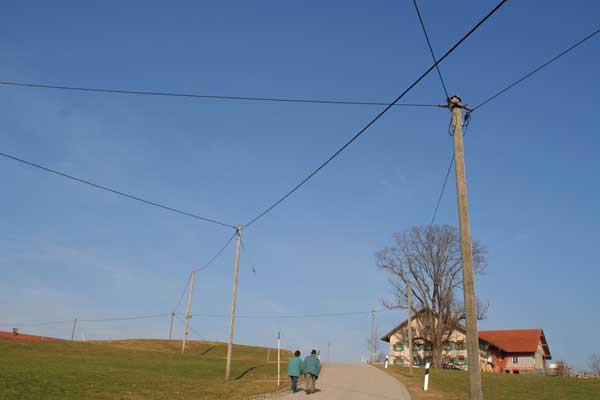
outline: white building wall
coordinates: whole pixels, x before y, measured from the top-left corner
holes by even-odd
[[[504,357],[507,358],[506,368],[510,369],[511,368],[536,368],[534,353],[521,353],[519,354],[508,354]],[[516,363],[513,361],[514,357],[517,357],[517,361]]]

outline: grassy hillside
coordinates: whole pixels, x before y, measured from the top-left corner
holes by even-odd
[[[238,345],[234,346],[232,366],[232,381],[224,382],[226,344],[220,343],[189,341],[184,355],[180,354],[180,342],[160,340],[138,340],[91,342],[84,343],[63,341],[35,343],[0,340],[0,400],[33,399],[84,399],[88,400],[111,399],[232,399],[247,398],[251,395],[275,391],[276,383],[255,381],[276,379],[277,366],[273,361],[267,362],[267,350],[263,348]],[[291,354],[282,351],[282,359],[287,361]],[[275,360],[276,354],[272,349],[271,360]]]
[[[482,380],[483,392],[485,400],[583,400],[600,399],[600,379],[587,380],[568,378],[482,373]],[[391,366],[387,370],[379,367],[398,379],[407,386],[414,400],[436,400],[440,399],[449,400],[459,400],[468,399],[468,381],[467,373],[462,371],[438,370],[430,369],[430,389],[427,393],[422,390],[424,369],[418,368],[414,369],[412,378],[407,367]]]

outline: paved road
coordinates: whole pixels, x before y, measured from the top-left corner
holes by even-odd
[[[296,393],[283,396],[284,400],[300,399],[309,400],[373,400],[377,399],[386,400],[411,400],[410,395],[404,386],[394,378],[372,366],[361,364],[338,364],[334,363],[324,365],[316,386],[318,392],[307,396],[302,385],[302,390]]]

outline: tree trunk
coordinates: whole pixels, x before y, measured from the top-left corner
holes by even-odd
[[[442,346],[433,346],[432,349],[432,367],[435,368],[440,368],[442,367],[441,363],[442,359]]]
[[[434,342],[432,346],[432,367],[435,368],[441,368],[442,366],[442,355],[443,345],[442,340],[443,330],[441,330],[437,336],[436,338],[435,336]]]

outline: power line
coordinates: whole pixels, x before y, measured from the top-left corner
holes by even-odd
[[[236,236],[237,234],[237,230],[226,242],[223,246],[216,254],[212,259],[202,266],[193,270],[197,272],[201,271],[207,268],[221,255],[231,242]]]
[[[234,233],[226,242],[222,247],[215,255],[212,259],[202,266],[194,269],[192,271],[198,272],[203,270],[207,268],[221,255],[231,242],[237,233]],[[189,289],[188,288],[190,281],[193,278],[191,272],[178,301],[176,305],[173,309],[173,312],[176,312],[179,307],[184,299],[185,295]]]
[[[29,88],[36,88],[97,93],[128,95],[138,95],[151,96],[174,97],[220,100],[248,101],[261,102],[299,103],[312,104],[341,105],[351,105],[380,106],[389,105],[389,103],[379,102],[355,101],[330,100],[292,98],[262,97],[238,96],[210,95],[205,95],[199,94],[156,91],[142,91],[122,89],[112,89],[88,87],[69,86],[48,84],[41,84],[25,82],[4,81],[0,81],[0,85]],[[407,103],[393,105],[395,106],[412,107],[437,107],[433,104]]]
[[[77,319],[78,322],[100,322],[123,321],[132,320],[151,319],[168,316],[172,315],[170,313],[162,314],[143,315],[137,316],[119,317],[113,318],[91,319]],[[28,327],[41,326],[51,325],[66,324],[70,324],[74,321],[72,320],[52,321],[36,323],[1,323],[0,326]]]
[[[470,121],[470,113],[492,101],[507,91],[516,86],[544,68],[557,60],[599,33],[600,33],[600,28],[599,28],[593,32],[558,54],[513,83],[509,85],[484,101],[480,103],[469,112],[467,113],[464,126],[465,130],[464,134],[466,135],[466,129]],[[429,227],[432,226],[436,218],[439,207],[449,176],[452,167],[454,162],[454,156],[453,156],[447,171],[435,208]]]
[[[192,277],[192,276],[191,272],[188,277],[188,279],[186,283],[179,299],[179,300],[176,305],[173,309],[173,313],[175,313],[181,304],[184,298],[186,293],[187,293],[189,284]]]
[[[85,320],[83,319],[78,319],[78,322],[88,322],[86,323],[95,322],[105,322],[122,321],[135,320],[148,319],[152,319],[164,317],[172,315],[169,313],[164,313],[162,314],[145,315],[137,316],[122,317],[114,318],[92,319]]]
[[[247,250],[245,246],[243,241],[240,238],[240,243],[243,250],[245,251],[248,256],[248,257],[250,260],[249,264],[254,274],[255,276],[256,274],[256,270],[253,265],[254,265],[249,254],[248,252],[247,254]]]
[[[445,176],[435,208],[429,226],[433,226],[433,224],[437,215],[441,200],[443,196],[452,167],[454,163],[454,154],[452,157]]]
[[[335,158],[359,137],[364,133],[390,109],[395,104],[401,99],[410,91],[440,63],[454,51],[458,47],[503,5],[508,0],[502,0],[483,18],[458,41],[437,61],[424,72],[407,88],[395,99],[387,106],[374,118],[361,129],[348,141],[324,162],[283,196],[278,200],[247,223],[245,229],[250,226],[280,204],[295,192]]]
[[[359,315],[369,315],[374,311],[370,310],[368,311],[361,311],[341,312],[310,314],[290,314],[284,315],[280,314],[268,315],[236,315],[236,318],[253,319],[301,319],[322,318],[339,317]],[[226,314],[195,314],[193,316],[213,318],[227,318],[230,316]],[[384,312],[391,311],[391,309],[379,309],[374,312]]]
[[[64,320],[60,321],[52,321],[36,323],[1,323],[0,326],[10,327],[31,327],[40,326],[55,325],[68,324],[72,324],[74,320]]]
[[[236,227],[213,219],[204,217],[188,212],[177,209],[136,196],[132,195],[86,180],[40,165],[2,152],[0,152],[0,156],[19,162],[56,175],[106,191],[124,197],[149,205],[190,217],[215,224],[236,229]]]
[[[437,60],[433,49],[423,20],[419,9],[416,0],[413,0],[413,2],[419,21],[427,42],[433,61],[437,64]],[[442,76],[441,71],[438,65],[436,65],[436,69],[442,86],[447,99],[450,97],[444,80]]]
[[[527,79],[549,65],[556,61],[560,58],[596,35],[600,32],[600,27],[593,32],[558,54],[552,58],[536,68],[524,76],[477,105],[473,108],[473,112],[474,111],[487,104],[498,97]]]
[[[265,314],[258,314],[236,315],[236,318],[253,319],[306,319],[315,318],[338,317],[361,315],[369,315],[373,311],[359,311],[305,314],[275,314],[271,315]],[[135,320],[152,319],[167,317],[172,315],[172,313],[162,313],[156,314],[122,317],[114,317],[98,319],[78,319],[77,322],[85,323],[125,321]],[[53,325],[54,324],[71,324],[74,320],[64,320],[60,321],[52,321],[36,323],[26,323],[22,324],[16,323],[0,323],[0,326],[11,326],[16,327]],[[229,314],[205,314],[199,313],[192,316],[215,318],[229,318]],[[374,310],[378,313],[392,311],[392,309],[385,308]],[[178,316],[183,314],[179,313],[175,313],[175,318],[181,321],[184,321]]]

